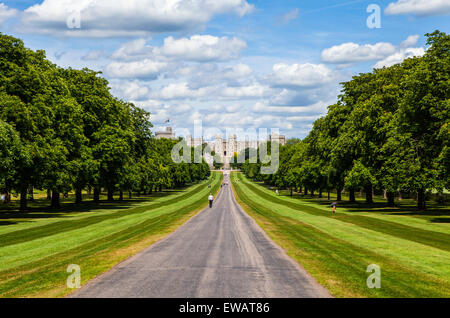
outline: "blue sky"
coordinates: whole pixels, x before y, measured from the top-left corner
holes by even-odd
[[[342,82],[361,72],[369,72],[375,67],[389,66],[401,62],[404,58],[423,55],[427,47],[424,34],[437,29],[449,33],[450,0],[323,1],[185,0],[43,0],[0,0],[0,32],[20,37],[31,49],[45,49],[50,60],[61,66],[79,68],[86,67],[101,71],[110,81],[113,94],[125,100],[131,101],[151,112],[155,130],[161,129],[168,117],[179,135],[186,135],[195,120],[202,120],[204,128],[226,132],[225,128],[277,128],[289,137],[304,137],[309,131],[314,120],[326,113],[327,106],[335,102]],[[376,4],[380,9],[381,28],[368,28],[366,21],[370,14],[365,11],[370,4]],[[74,17],[73,22],[80,21],[80,28],[68,28],[68,17]]]

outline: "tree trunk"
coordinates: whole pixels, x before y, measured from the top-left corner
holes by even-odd
[[[293,190],[294,189],[290,188],[290,195],[292,198],[293,194]]]
[[[52,190],[51,208],[60,208],[60,194],[58,190]]]
[[[322,198],[323,194],[322,196],[322,188],[319,188],[319,198]]]
[[[8,189],[5,197],[5,203],[10,203],[11,201],[11,191],[9,190]]]
[[[390,207],[394,207],[395,205],[394,198],[395,200],[395,193],[393,192],[386,192],[386,197],[387,195],[388,204],[386,204]]]
[[[418,206],[417,204],[418,210],[422,211],[426,210],[426,205],[425,190],[423,189],[419,189],[417,193],[417,198]]]
[[[304,190],[304,194],[305,196],[308,195],[308,190],[305,186]]]
[[[383,198],[386,199],[387,199],[387,192],[385,188],[383,191]]]
[[[107,192],[107,200],[110,201],[114,201],[114,191],[112,189],[108,189]]]
[[[159,188],[159,192],[162,192],[162,185],[160,185]]]
[[[100,200],[100,192],[101,192],[100,188],[96,188],[98,187],[94,188],[94,192],[93,197],[94,202],[99,202]]]
[[[353,202],[352,203],[356,202],[355,194],[355,190],[353,189],[349,189],[349,202]]]
[[[328,189],[328,201],[330,201],[331,197],[330,189]]]
[[[128,194],[129,199],[132,199],[132,191],[128,191],[130,192],[128,193],[129,195]]]
[[[399,191],[398,200],[401,201],[402,201],[402,195],[401,191]]]
[[[120,190],[119,195],[119,201],[123,201],[123,192],[124,191]]]
[[[372,185],[370,185],[365,188],[366,199],[366,203],[372,204],[373,202],[373,189]]]
[[[30,199],[28,199],[32,202],[36,201],[34,199],[34,189],[31,185],[29,189],[29,193]]]
[[[79,189],[79,188],[75,190],[75,203],[78,204],[82,203],[82,189]]]
[[[337,201],[342,201],[342,188],[338,188],[337,191]]]
[[[47,189],[47,200],[49,200],[50,202],[51,198],[51,190],[49,189]]]
[[[312,189],[311,192],[311,197],[314,197],[314,189]]]
[[[151,185],[149,192],[149,193],[151,196],[153,192],[153,188]]]
[[[20,192],[20,211],[23,212],[27,210],[27,195],[28,191],[27,187],[22,187],[21,191]]]

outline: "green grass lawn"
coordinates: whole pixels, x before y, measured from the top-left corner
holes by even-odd
[[[418,213],[406,203],[401,208],[386,208],[379,202],[369,206],[362,204],[340,204],[337,215],[332,215],[327,199],[306,199],[298,195],[291,197],[284,193],[279,196],[261,184],[251,182],[240,173],[232,173],[232,181],[239,202],[269,235],[336,297],[450,297],[450,220],[448,208],[435,208],[430,212]],[[368,274],[366,270],[369,264],[377,264],[381,269],[381,289],[369,289],[366,284]],[[432,222],[438,216],[441,222]]]
[[[33,204],[30,212],[21,214],[14,212],[14,204],[10,207],[0,211],[0,297],[62,297],[74,291],[66,287],[66,280],[69,275],[66,271],[68,265],[75,264],[80,265],[82,284],[83,284],[172,232],[207,205],[206,199],[210,192],[216,193],[219,189],[223,176],[219,173],[213,173],[210,179],[180,190],[174,190],[155,194],[149,197],[141,197],[121,202],[95,204],[89,201],[79,206],[65,202],[60,210],[49,210],[45,208],[45,202],[39,200]]]

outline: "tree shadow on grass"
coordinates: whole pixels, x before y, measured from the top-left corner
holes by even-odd
[[[20,212],[19,207],[19,203],[15,201],[12,203],[5,205],[0,205],[0,220],[13,219],[35,219],[58,218],[69,218],[71,213],[85,213],[94,212],[100,210],[105,210],[106,213],[109,210],[126,210],[136,206],[138,203],[151,202],[156,199],[170,195],[184,190],[176,190],[174,191],[158,192],[157,194],[147,195],[143,195],[130,199],[110,201],[103,200],[99,202],[87,201],[77,204],[63,200],[60,208],[49,208],[49,201],[45,199],[38,199],[33,202],[29,202],[29,206],[26,212]]]
[[[174,189],[167,189],[149,194],[141,194],[133,193],[132,199],[128,199],[128,193],[124,193],[124,199],[119,201],[117,197],[117,193],[115,194],[116,198],[114,201],[100,200],[100,202],[93,202],[93,195],[84,194],[82,203],[78,204],[74,203],[76,195],[72,194],[65,198],[61,198],[61,208],[53,208],[49,207],[50,201],[44,198],[36,199],[28,202],[28,208],[26,212],[19,211],[19,202],[17,199],[8,204],[0,204],[0,220],[15,219],[35,219],[58,218],[66,218],[70,217],[70,213],[85,213],[94,212],[100,210],[126,210],[137,206],[138,204],[146,202],[151,203],[157,199],[184,192],[194,183]],[[14,222],[5,220],[3,225],[9,225]],[[15,221],[18,222],[27,222],[25,221]]]
[[[397,201],[395,207],[391,207],[387,206],[387,202],[376,201],[370,204],[364,202],[362,197],[355,202],[343,201],[338,201],[338,207],[345,208],[354,213],[374,212],[392,215],[408,215],[412,216],[416,215],[421,216],[450,216],[450,207],[439,205],[434,202],[427,202],[428,208],[424,211],[417,210],[415,201],[409,200],[405,200],[400,203]],[[330,206],[330,203],[337,200],[328,200],[325,194],[322,198],[317,197],[312,197],[309,195],[305,195],[298,193],[294,193],[293,198],[303,202],[312,203],[323,206]],[[282,194],[281,197],[290,197],[290,194]]]
[[[4,226],[18,224],[18,222],[8,221],[0,221],[0,226]]]
[[[450,218],[434,218],[430,220],[430,222],[435,223],[450,223]]]

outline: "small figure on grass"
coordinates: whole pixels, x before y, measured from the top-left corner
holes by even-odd
[[[332,214],[335,214],[336,212],[336,210],[337,202],[332,202],[331,206],[332,210]]]

